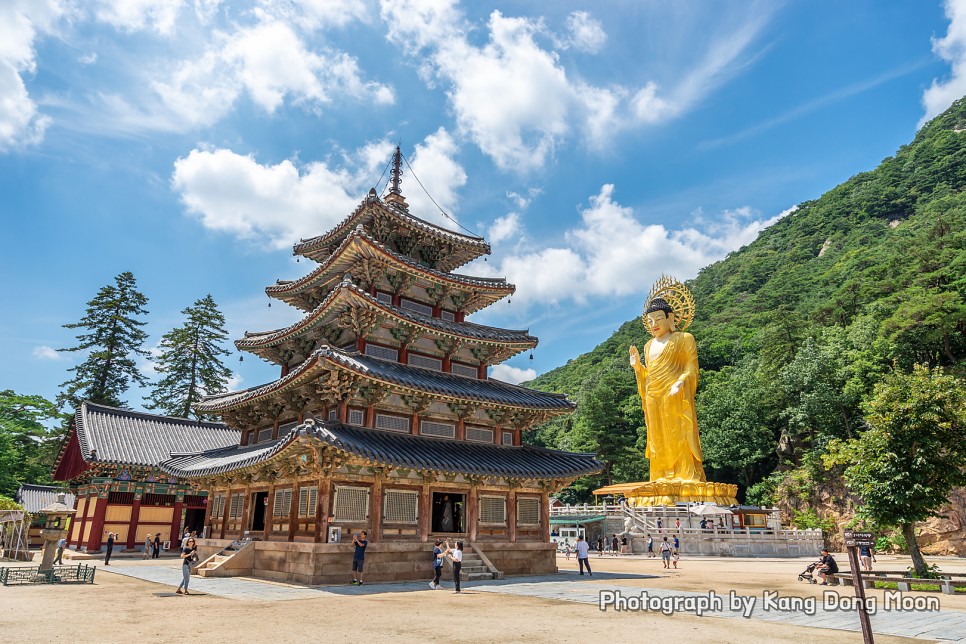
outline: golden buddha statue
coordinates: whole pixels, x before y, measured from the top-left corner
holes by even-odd
[[[687,287],[675,279],[662,275],[649,294],[643,317],[644,324],[653,337],[645,344],[643,357],[634,345],[629,348],[630,365],[634,369],[647,429],[645,456],[649,459],[650,473],[648,482],[618,484],[596,490],[595,494],[616,492],[624,494],[633,505],[667,505],[679,502],[716,502],[722,504],[736,503],[737,485],[706,482],[695,405],[695,396],[698,380],[698,360],[695,338],[685,331],[693,319],[694,301]]]

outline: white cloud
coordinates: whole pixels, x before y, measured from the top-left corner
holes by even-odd
[[[945,0],[945,12],[950,21],[947,33],[943,38],[933,40],[933,52],[951,65],[951,76],[943,81],[935,80],[923,93],[922,101],[925,111],[921,125],[944,111],[956,100],[966,94],[966,0]]]
[[[63,359],[63,356],[57,351],[50,346],[42,345],[34,348],[32,352],[33,357],[37,359],[44,360],[58,361]]]
[[[672,230],[661,224],[644,225],[636,218],[630,208],[622,206],[613,199],[614,186],[605,184],[581,213],[581,225],[566,232],[564,246],[515,250],[488,269],[478,263],[473,267],[494,275],[504,275],[518,287],[513,302],[527,306],[534,303],[556,304],[566,301],[582,303],[593,297],[622,296],[640,291],[661,273],[671,273],[682,279],[691,278],[702,267],[753,241],[761,230],[791,211],[786,211],[771,219],[762,221],[753,210],[745,207],[726,211],[711,219],[698,212],[693,226]]]
[[[387,141],[368,144],[353,154],[342,153],[340,165],[327,162],[317,162],[301,165],[289,160],[263,165],[252,156],[241,155],[226,149],[195,149],[175,162],[171,183],[188,212],[197,217],[205,228],[242,238],[267,239],[273,248],[283,248],[301,238],[320,234],[340,221],[358,205],[385,164],[393,145]],[[456,152],[450,136],[443,130],[438,130],[416,146],[413,163],[421,179],[442,205],[452,207],[456,200],[455,186],[462,186],[466,180],[465,172],[449,155]],[[412,186],[404,192],[414,215],[433,220],[436,209],[423,211],[423,205]],[[437,218],[452,228],[452,222]]]
[[[381,15],[387,26],[389,39],[417,60],[423,77],[431,87],[437,78],[443,81],[460,130],[503,170],[529,171],[543,166],[557,146],[578,130],[591,147],[601,148],[622,130],[674,118],[695,105],[701,99],[748,64],[745,54],[773,11],[765,4],[756,3],[734,24],[720,25],[702,34],[697,61],[683,63],[687,68],[667,75],[672,81],[665,90],[652,80],[637,88],[618,85],[596,86],[571,77],[555,51],[544,48],[539,41],[548,37],[560,47],[578,46],[591,52],[602,46],[607,38],[600,23],[583,12],[574,12],[568,20],[570,39],[559,39],[548,33],[541,19],[508,17],[494,10],[487,23],[488,42],[478,47],[468,38],[472,29],[451,0],[381,0]]]
[[[459,202],[458,192],[467,182],[467,175],[464,169],[455,159],[459,149],[452,136],[442,127],[426,138],[423,143],[416,145],[411,159],[412,173],[407,167],[403,168],[403,192],[410,207],[410,212],[419,217],[451,229],[456,229],[455,224],[442,215],[439,210],[416,180],[411,176],[413,172],[438,205],[448,214],[455,217]]]
[[[503,364],[492,366],[490,372],[490,376],[494,379],[512,384],[516,384],[534,379],[537,375],[534,369],[530,368],[526,369],[521,369]]]
[[[517,214],[511,212],[505,216],[497,218],[490,227],[488,231],[488,240],[491,244],[496,245],[505,240],[511,239],[519,233],[520,229],[520,219]]]
[[[392,104],[396,98],[390,86],[363,80],[356,59],[340,51],[311,51],[289,23],[267,17],[254,26],[240,28],[232,34],[216,32],[213,37],[214,45],[198,57],[182,61],[167,79],[153,82],[152,88],[168,109],[179,117],[184,125],[190,127],[213,124],[229,112],[244,90],[254,103],[270,114],[276,111],[286,100],[314,108],[332,102],[334,96],[348,96],[382,105]]]
[[[369,19],[368,8],[363,0],[302,0],[296,4],[288,0],[261,0],[264,7],[268,12],[278,17],[286,19],[308,30],[342,27],[354,21],[365,21]]]
[[[42,140],[50,119],[38,111],[36,104],[29,94],[24,79],[24,74],[33,74],[36,70],[35,40],[42,35],[50,33],[66,10],[58,0],[8,0],[0,3],[0,152],[16,147],[32,145]]]
[[[173,35],[179,11],[185,4],[184,0],[98,0],[95,4],[95,14],[98,19],[122,31],[133,32],[150,29],[164,36],[169,36]]]
[[[601,23],[585,11],[574,11],[568,16],[567,25],[570,35],[571,45],[576,49],[590,53],[597,53],[606,42],[607,36]]]

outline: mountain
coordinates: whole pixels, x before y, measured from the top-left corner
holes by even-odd
[[[863,430],[861,406],[883,375],[894,369],[908,370],[916,363],[940,365],[961,377],[966,369],[966,99],[961,99],[919,131],[914,140],[869,172],[860,173],[815,200],[806,202],[763,232],[752,243],[704,269],[688,284],[697,302],[696,318],[690,329],[698,343],[701,372],[697,401],[706,468],[713,479],[737,483],[750,501],[764,502],[793,501],[803,509],[828,475],[819,462],[825,446],[832,438],[857,436]],[[647,478],[647,464],[641,455],[646,433],[627,353],[630,344],[642,347],[648,338],[639,318],[627,322],[594,349],[531,381],[529,387],[571,395],[579,404],[578,413],[535,430],[528,439],[547,446],[598,452],[611,465],[600,479],[581,481],[565,493],[576,501],[600,483]]]

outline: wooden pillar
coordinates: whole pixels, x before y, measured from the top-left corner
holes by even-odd
[[[539,502],[540,506],[540,514],[541,540],[547,540],[550,533],[549,518],[549,492],[546,491],[541,493]]]
[[[432,308],[432,317],[436,318],[440,318],[441,316],[441,306],[435,304]]]
[[[274,506],[277,489],[274,483],[269,486],[265,516],[265,539],[267,542],[274,529]]]
[[[289,517],[288,542],[294,542],[298,524],[299,486],[298,481],[293,481],[291,488],[292,492],[291,501],[292,499]]]
[[[374,474],[370,505],[370,521],[369,540],[379,540],[381,536],[382,518],[382,493],[383,475],[381,469],[375,469]]]
[[[338,418],[339,422],[344,424],[347,423],[348,417],[348,407],[347,402],[343,401],[338,403]]]
[[[467,537],[469,542],[475,542],[477,538],[478,522],[478,488],[474,483],[469,490],[467,501],[466,524]]]
[[[429,483],[423,483],[420,495],[419,520],[419,533],[421,542],[429,542],[432,525],[432,502],[431,504],[432,495]]]
[[[140,500],[134,499],[132,506],[131,517],[128,528],[128,538],[126,544],[126,549],[133,550],[137,542],[137,537],[140,508],[141,504]]]
[[[455,312],[455,316],[456,320],[454,321],[461,323],[465,321],[465,311],[460,310]]]
[[[366,346],[366,340],[363,336],[357,339],[357,348],[360,353],[365,354]]]
[[[371,404],[367,406],[366,415],[366,419],[365,424],[367,427],[374,428],[375,426],[375,407]]]
[[[242,507],[240,515],[239,537],[243,536],[249,522],[249,516],[251,501],[250,487],[246,486],[242,494],[243,499],[242,503]]]
[[[478,368],[478,380],[487,380],[487,366],[485,363],[481,363]]]
[[[516,490],[510,490],[507,497],[507,522],[509,543],[516,543]]]
[[[318,489],[316,515],[316,522],[314,539],[316,543],[325,542],[327,538],[328,517],[329,513],[331,490],[331,479],[325,478],[318,481]]]
[[[203,533],[206,538],[213,538],[213,526],[212,519],[214,500],[213,502],[214,496],[210,491],[205,498],[204,506],[205,504],[205,514],[202,526]],[[211,526],[211,530],[207,529]]]
[[[452,373],[452,363],[450,354],[446,354],[442,361],[442,371],[448,373]]]
[[[458,440],[465,440],[465,422],[463,417],[459,417],[457,421],[455,433],[455,438]]]
[[[513,446],[521,446],[522,442],[522,432],[518,430],[513,430]]]
[[[408,350],[406,346],[400,346],[398,356],[398,360],[400,364],[408,364]]]
[[[397,293],[396,293],[392,295],[392,305],[397,308],[401,306],[401,295]]]
[[[87,545],[88,551],[94,550],[99,551],[101,547],[104,528],[105,518],[108,502],[108,498],[99,499],[99,493],[95,490],[96,505],[94,513],[91,520],[92,524],[90,532],[90,537]]]
[[[218,539],[225,539],[226,526],[228,522],[228,516],[230,512],[231,504],[231,489],[229,485],[225,492],[226,497],[221,519],[219,534]]]
[[[176,548],[181,535],[181,517],[184,504],[185,503],[176,501],[174,505],[171,525],[170,538],[172,546]]]
[[[281,366],[281,377],[284,378],[289,373],[290,369],[290,365],[286,363]]]
[[[419,415],[415,411],[412,415],[411,424],[411,435],[419,435]]]

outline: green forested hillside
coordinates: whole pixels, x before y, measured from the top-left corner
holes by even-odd
[[[855,176],[819,198],[806,203],[760,234],[756,241],[705,269],[689,284],[697,302],[697,316],[690,330],[697,339],[702,370],[697,403],[706,468],[713,479],[738,483],[750,501],[783,501],[806,507],[819,479],[834,485],[834,474],[823,470],[819,459],[830,439],[855,437],[864,430],[860,405],[890,370],[910,371],[916,362],[942,366],[961,377],[966,367],[966,101],[961,100],[920,130],[914,141],[872,170]],[[568,394],[580,404],[577,414],[535,430],[529,440],[549,446],[598,452],[609,465],[602,477],[580,481],[564,494],[580,499],[600,483],[646,478],[648,466],[641,453],[646,431],[626,351],[631,343],[642,347],[648,338],[639,320],[631,320],[593,350],[534,380],[529,386]]]

